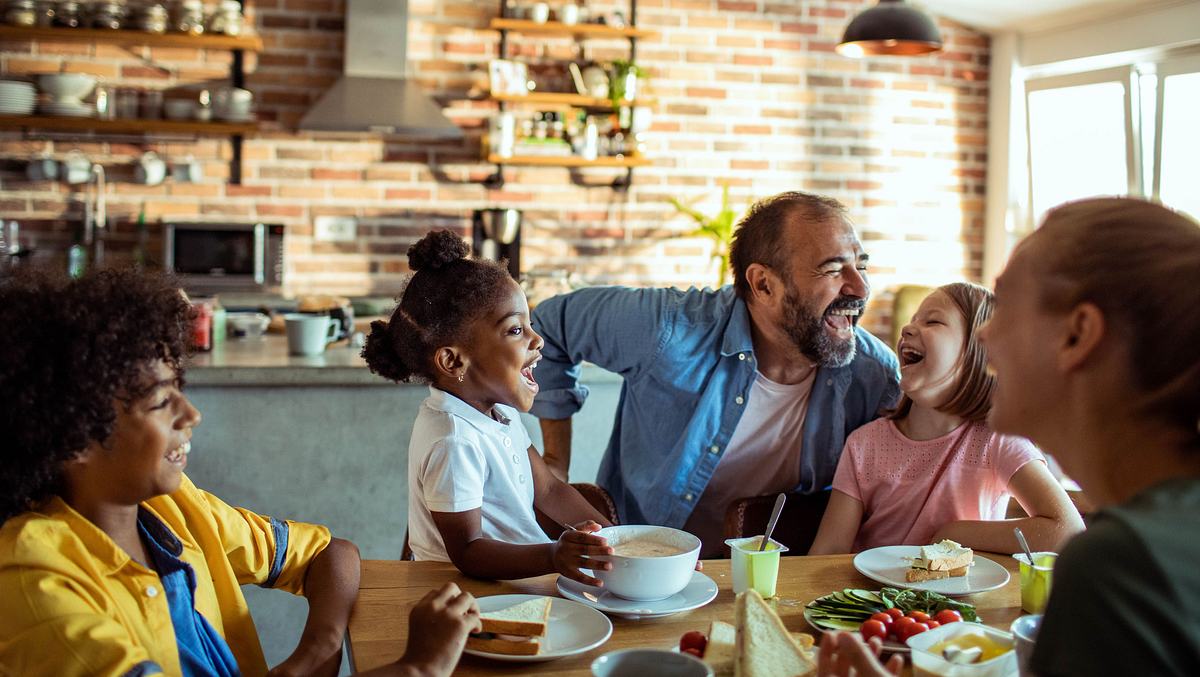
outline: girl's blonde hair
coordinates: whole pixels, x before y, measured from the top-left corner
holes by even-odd
[[[960,371],[952,394],[946,402],[935,407],[938,411],[972,421],[984,421],[990,409],[992,397],[995,387],[995,378],[987,369],[986,353],[981,343],[975,338],[977,331],[991,318],[994,302],[993,292],[984,287],[973,283],[959,282],[940,286],[934,293],[941,292],[949,297],[966,321],[966,329],[963,339],[963,352],[959,361]],[[905,418],[911,409],[912,401],[907,394],[903,394],[896,408],[888,412],[888,418],[896,420]]]
[[[1084,302],[1099,307],[1112,331],[1126,342],[1129,352],[1129,377],[1135,392],[1130,393],[1135,409],[1144,416],[1156,418],[1191,435],[1191,446],[1200,451],[1200,238],[1200,223],[1159,204],[1132,198],[1097,198],[1068,203],[1052,210],[1031,238],[1043,241],[1034,266],[1041,306],[1051,311],[1064,312]]]

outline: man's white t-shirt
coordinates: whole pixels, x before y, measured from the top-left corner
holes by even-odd
[[[481,531],[483,537],[517,544],[537,544],[551,541],[537,523],[533,507],[534,487],[528,452],[531,442],[515,408],[497,404],[493,411],[495,418],[486,415],[449,393],[430,386],[430,395],[422,404],[414,425],[409,447],[409,541],[415,560],[450,561],[444,543],[432,519],[431,512],[455,513],[481,508]]]
[[[729,504],[736,499],[791,491],[799,484],[803,426],[816,371],[814,368],[802,382],[792,385],[778,384],[757,373],[746,402],[746,407],[710,480],[683,529],[702,539],[701,558],[709,558],[722,556],[725,512]]]

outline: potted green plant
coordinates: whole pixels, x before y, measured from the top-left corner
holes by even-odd
[[[701,212],[693,206],[703,198],[696,198],[689,203],[685,203],[676,198],[669,198],[670,203],[680,212],[690,217],[699,227],[694,231],[689,233],[689,237],[704,236],[714,241],[713,258],[719,261],[717,286],[718,288],[732,281],[729,266],[729,251],[738,214],[731,206],[729,196],[729,186],[725,183],[722,187],[722,198],[719,210],[711,216]]]
[[[648,72],[631,60],[623,60],[619,59],[612,62],[609,92],[609,96],[614,112],[618,112],[622,101],[631,101],[637,98],[639,87],[639,80],[648,80]]]

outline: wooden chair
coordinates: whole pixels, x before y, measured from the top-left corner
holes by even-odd
[[[789,547],[789,555],[805,555],[815,539],[822,518],[830,497],[831,491],[823,491],[810,494],[795,492],[788,493],[788,498],[772,538]],[[775,500],[775,495],[768,495],[738,499],[729,504],[726,512],[724,528],[725,538],[738,538],[760,535],[765,531]]]
[[[616,507],[611,497],[604,489],[597,485],[589,483],[572,483],[571,486],[577,490],[589,503],[609,521],[614,524],[618,523]],[[548,535],[556,535],[563,530],[551,520],[538,512],[537,516],[539,524]],[[401,559],[407,561],[413,560],[413,553],[410,547],[408,534],[406,529],[403,543]]]

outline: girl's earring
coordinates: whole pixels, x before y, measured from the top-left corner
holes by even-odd
[[[457,378],[458,382],[464,382],[464,373],[460,373]]]

